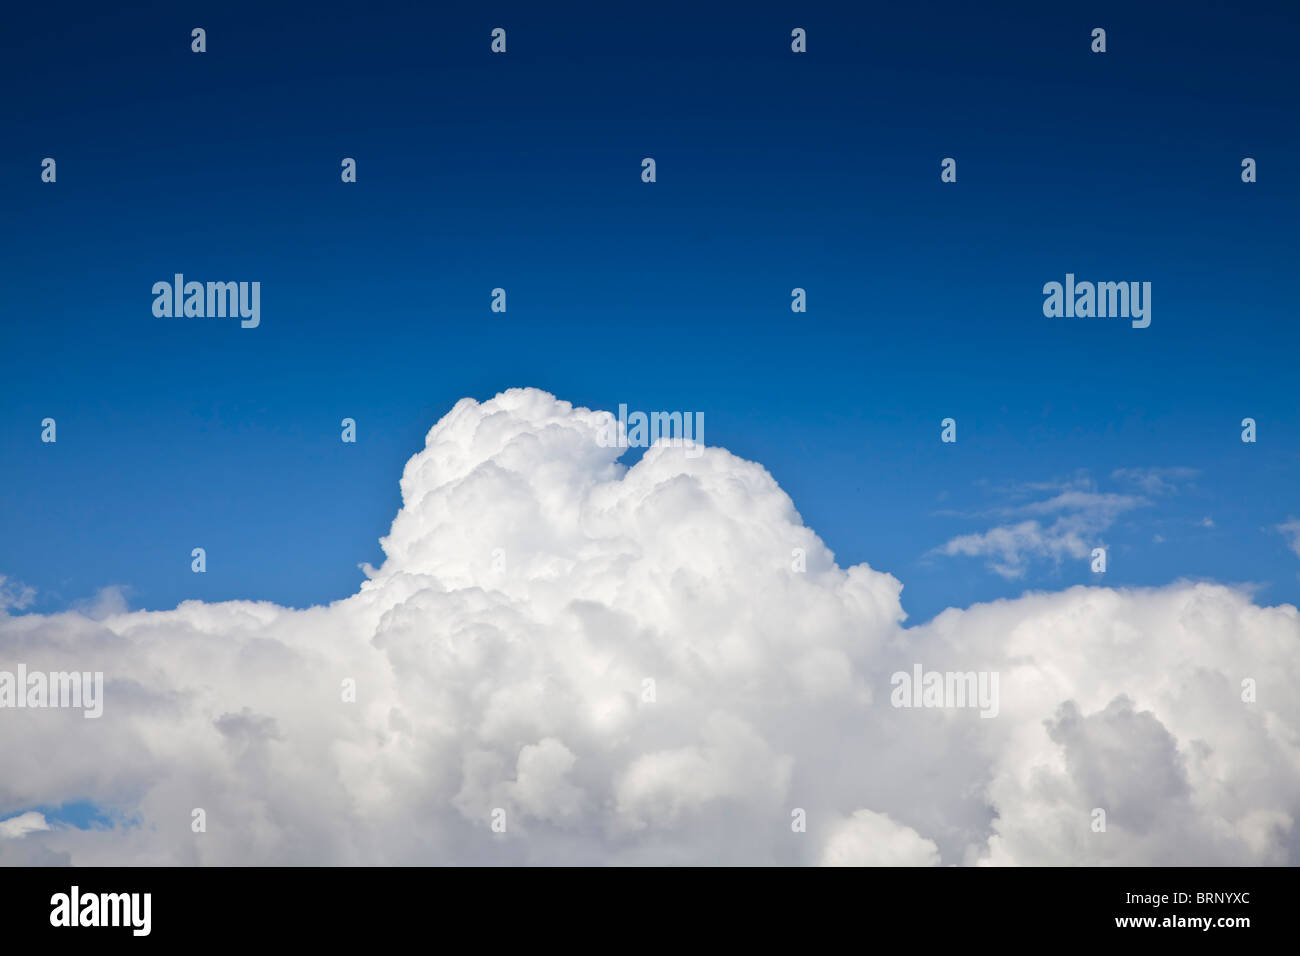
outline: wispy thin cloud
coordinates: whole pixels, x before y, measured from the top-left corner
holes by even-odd
[[[1193,482],[1200,474],[1198,469],[1186,467],[1152,467],[1150,468],[1124,468],[1115,470],[1111,474],[1112,479],[1137,485],[1146,494],[1156,496],[1176,493]]]
[[[0,614],[10,609],[22,610],[31,605],[35,599],[36,591],[31,587],[0,574]]]
[[[1275,526],[1273,530],[1283,535],[1287,540],[1288,547],[1300,557],[1300,520],[1290,516],[1287,521]]]
[[[964,514],[949,509],[942,513],[946,516],[1003,519],[987,530],[955,536],[929,553],[945,556],[985,557],[989,570],[1007,579],[1023,578],[1033,560],[1046,560],[1058,564],[1066,558],[1086,559],[1095,547],[1104,546],[1103,535],[1125,514],[1153,504],[1152,498],[1178,493],[1200,473],[1196,469],[1179,467],[1115,469],[1110,478],[1136,487],[1142,494],[1102,491],[1085,471],[1063,478],[990,487],[1006,501],[994,507]],[[1208,517],[1202,524],[1211,527]]]

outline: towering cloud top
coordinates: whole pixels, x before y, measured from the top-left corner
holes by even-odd
[[[94,722],[56,709],[0,709],[0,862],[279,863],[1263,863],[1297,862],[1293,820],[1300,807],[1299,623],[1294,607],[1260,608],[1238,590],[1182,583],[1147,592],[1083,588],[946,612],[928,625],[905,629],[897,579],[863,565],[842,569],[765,469],[717,448],[651,447],[632,468],[602,436],[613,417],[517,388],[483,403],[463,399],[434,427],[401,476],[403,505],[383,543],[386,559],[353,597],[299,611],[259,602],[186,603],[171,612],[0,616],[0,669],[104,671],[103,716]],[[4,825],[32,809],[89,800],[115,822],[109,829]],[[961,696],[966,676],[999,696],[994,715]]]

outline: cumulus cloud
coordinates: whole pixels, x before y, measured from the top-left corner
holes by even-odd
[[[50,828],[43,814],[35,811],[30,811],[5,819],[0,819],[0,839],[14,839],[22,837],[29,833],[49,830]]]
[[[1075,589],[947,611],[923,627],[905,627],[898,579],[864,564],[842,568],[765,469],[720,449],[650,448],[632,468],[596,439],[611,418],[533,390],[512,390],[483,403],[464,399],[436,424],[401,476],[402,506],[382,544],[386,559],[349,598],[299,611],[264,602],[184,603],[172,611],[131,611],[102,602],[95,613],[0,616],[0,659],[42,670],[104,671],[104,716],[94,721],[73,710],[0,710],[0,817],[81,800],[105,809],[114,826],[27,832],[22,840],[0,840],[0,863],[60,860],[78,864],[745,863],[803,864],[1296,863],[1300,783],[1300,713],[1292,689],[1300,675],[1300,622],[1294,607],[1263,608],[1234,588],[1179,582],[1156,590]],[[926,670],[1000,673],[1000,708],[992,720],[972,709],[891,707],[890,676],[919,662]],[[1108,832],[1091,831],[1095,807],[1107,809]],[[206,833],[190,828],[196,808],[204,809]]]
[[[939,863],[938,849],[932,841],[924,839],[912,829],[895,823],[886,815],[860,809],[848,820],[833,829],[822,853],[820,864],[826,866],[933,866]]]

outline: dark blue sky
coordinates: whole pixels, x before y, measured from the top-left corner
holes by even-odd
[[[765,464],[844,565],[864,560],[899,577],[914,621],[952,605],[1099,579],[1058,544],[1077,525],[1111,549],[1106,584],[1147,586],[1186,576],[1259,584],[1268,603],[1300,598],[1300,559],[1277,526],[1300,514],[1300,416],[1297,412],[1297,7],[1293,4],[1022,4],[982,10],[966,3],[850,4],[438,5],[160,4],[98,10],[63,4],[7,8],[0,37],[3,336],[0,366],[0,574],[37,589],[33,610],[53,611],[120,584],[134,607],[167,608],[186,598],[255,598],[302,606],[351,594],[399,505],[400,468],[455,400],[530,384],[587,407],[704,411],[706,441]],[[262,326],[250,331],[229,320],[154,318],[150,287],[180,271],[190,279],[261,281]],[[1043,317],[1041,286],[1065,277],[1153,283],[1152,323]],[[1046,550],[1021,554],[1018,577],[997,573],[995,556],[932,554],[951,539],[1037,521]],[[338,441],[342,417],[358,421],[357,445]],[[190,550],[207,548],[208,574],[190,573]],[[358,183],[339,182],[342,157],[357,158]],[[958,443],[939,443],[939,421],[957,419]],[[489,312],[490,289],[507,289],[509,312]],[[508,53],[490,54],[490,30],[508,30]],[[939,182],[940,159],[957,159],[958,183]],[[808,30],[808,53],[790,53],[791,28]],[[42,418],[58,420],[58,444],[40,443]],[[1244,416],[1260,423],[1256,445],[1239,441]],[[789,311],[794,286],[808,290],[808,313]],[[1090,31],[1106,28],[1108,52],[1090,53]],[[207,53],[189,52],[194,26],[207,29]],[[1240,181],[1244,156],[1258,160],[1258,183]],[[644,156],[657,159],[658,182],[640,182]],[[56,184],[39,181],[45,156],[58,160]]]

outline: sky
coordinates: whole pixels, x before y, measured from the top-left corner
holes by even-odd
[[[380,2],[296,9],[249,3],[15,7],[0,22],[0,88],[7,92],[0,164],[3,347],[0,356],[0,608],[16,620],[74,610],[89,620],[201,602],[263,601],[301,610],[353,598],[390,555],[380,548],[406,501],[397,479],[456,403],[530,386],[581,409],[701,412],[705,443],[765,468],[841,569],[865,564],[899,582],[905,622],[942,628],[944,610],[1091,584],[1120,589],[1223,585],[1266,608],[1300,600],[1300,426],[1296,382],[1297,67],[1292,4],[954,4],[657,4],[617,14],[597,5],[475,4],[459,9]],[[261,322],[155,316],[153,284],[180,272],[189,280],[261,282]],[[1045,317],[1043,285],[1069,275],[1082,280],[1151,282],[1151,320]],[[110,817],[116,792],[84,783],[0,801],[0,808],[86,822]],[[473,500],[465,517],[489,526],[511,503]],[[967,844],[911,821],[947,861]],[[1093,720],[1128,720],[1099,690]],[[670,529],[705,549],[703,524]],[[490,51],[494,27],[507,30],[507,53]],[[793,28],[807,30],[807,53],[791,52]],[[356,159],[357,182],[340,181],[343,158]],[[192,28],[206,29],[206,52],[191,52]],[[1106,53],[1091,52],[1093,28],[1106,29]],[[1257,182],[1242,182],[1242,158],[1256,160]],[[356,443],[340,441],[342,419],[356,421]],[[506,289],[507,311],[491,311],[492,289]],[[807,312],[791,311],[792,289],[806,290]],[[42,182],[43,158],[57,160],[57,181]],[[939,178],[945,157],[956,159],[956,182]],[[956,420],[956,442],[939,440],[945,418]],[[656,160],[656,182],[642,182],[643,158]],[[57,442],[41,441],[44,419],[57,422]],[[191,572],[192,550],[202,547],[207,571]],[[1092,571],[1095,547],[1106,548],[1106,572]]]
[[[6,346],[0,358],[0,571],[35,588],[39,610],[70,606],[116,584],[138,608],[248,595],[303,607],[341,597],[357,584],[399,502],[392,476],[456,399],[534,385],[587,408],[703,411],[707,440],[766,465],[845,564],[865,560],[907,575],[906,610],[918,621],[956,604],[1090,580],[1090,559],[1042,557],[1008,579],[979,557],[935,555],[952,539],[1018,523],[1017,506],[1050,500],[1056,487],[1144,499],[1113,518],[1088,514],[1089,540],[1109,547],[1108,583],[1150,585],[1184,576],[1256,584],[1269,600],[1296,600],[1300,557],[1276,528],[1298,514],[1293,269],[1297,215],[1295,73],[1286,6],[1016,5],[996,13],[928,3],[881,11],[759,4],[711,9],[660,4],[625,23],[577,6],[498,5],[480,12],[380,3],[297,15],[241,4],[128,6],[121,14],[39,7],[8,12],[2,82],[10,91],[0,196],[15,228],[4,231]],[[262,325],[155,318],[151,284],[179,272],[195,280],[260,280]],[[1041,287],[1070,273],[1097,281],[1151,281],[1153,324],[1043,317]],[[1117,470],[1185,469],[1168,494],[1149,495]],[[212,559],[206,576],[191,574],[189,552],[202,545]],[[809,53],[790,53],[792,25],[808,30]],[[493,26],[508,27],[507,54],[489,52]],[[1107,53],[1089,52],[1093,25],[1107,28]],[[338,441],[343,417],[359,423],[355,446]],[[208,52],[191,53],[189,30],[206,27]],[[1257,419],[1258,443],[1241,443],[1241,418]],[[1240,182],[1242,157],[1258,160],[1258,182]],[[938,441],[943,417],[958,421],[957,443]],[[358,160],[357,183],[340,182],[342,157]],[[957,159],[958,182],[940,183],[942,158]],[[807,289],[808,312],[791,313],[792,288]],[[44,417],[57,420],[57,444],[39,441]],[[44,157],[57,159],[57,183],[40,182]],[[507,313],[489,311],[495,287],[507,289]],[[640,181],[645,156],[657,160],[657,182]]]

